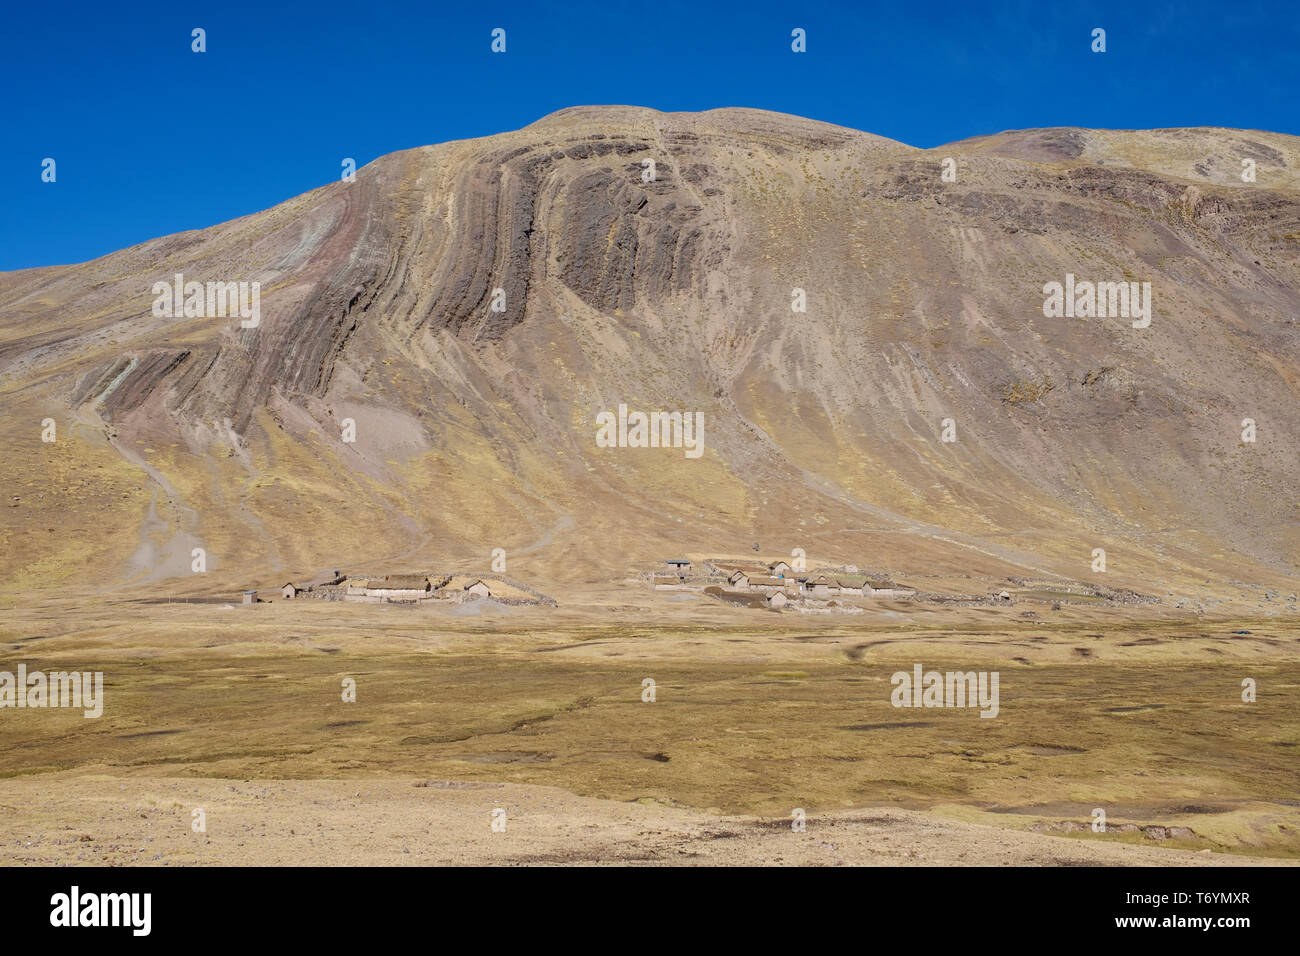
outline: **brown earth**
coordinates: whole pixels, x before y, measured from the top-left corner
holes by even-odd
[[[340,781],[190,779],[62,775],[7,782],[0,796],[5,815],[0,832],[0,865],[227,865],[250,866],[299,865],[853,865],[922,866],[983,865],[1148,865],[1181,866],[1258,865],[1269,861],[1220,853],[1080,841],[1006,830],[895,808],[806,816],[804,832],[793,832],[790,819],[720,816],[661,806],[586,799],[555,788],[506,784],[371,779]],[[491,830],[492,812],[505,810],[505,831]],[[194,809],[203,809],[205,833],[194,832]]]
[[[1093,548],[1108,551],[1107,583],[1206,608],[1282,609],[1297,589],[1300,342],[1300,140],[1283,134],[1215,129],[1136,131],[1040,130],[1009,133],[927,150],[800,118],[740,108],[674,115],[626,106],[566,109],[518,131],[391,154],[361,169],[355,183],[333,183],[241,220],[149,242],[88,263],[0,274],[0,478],[6,491],[0,569],[13,588],[175,580],[226,590],[341,568],[480,567],[495,547],[529,559],[518,575],[541,585],[603,583],[675,553],[733,553],[758,540],[767,552],[914,574],[1090,578]],[[1066,277],[1151,282],[1155,305],[1151,328],[1134,330],[1126,319],[1044,319],[1042,285]],[[703,411],[705,454],[690,460],[678,449],[596,448],[594,416],[625,402],[632,410]],[[248,330],[231,318],[154,318],[152,286],[179,273],[194,281],[260,281],[262,325]],[[1239,181],[1240,155],[1259,162],[1257,183]],[[207,577],[190,575],[192,548],[207,550]],[[1256,444],[1239,440],[1245,417],[1259,423]],[[958,442],[940,442],[942,419],[955,419]],[[808,313],[791,312],[793,288],[806,290]],[[957,159],[957,182],[940,180],[943,158]],[[43,419],[57,422],[58,442],[40,442]],[[341,442],[343,419],[356,421],[356,443]],[[645,159],[656,161],[656,180],[642,182]]]
[[[0,274],[0,664],[103,670],[106,714],[92,721],[61,711],[0,711],[0,836],[5,860],[390,860],[561,861],[572,859],[805,862],[1218,862],[1228,853],[1282,862],[1300,856],[1297,781],[1300,416],[1300,139],[1227,129],[1015,131],[923,151],[858,131],[751,109],[676,115],[629,107],[578,107],[501,135],[404,151],[259,214],[71,265]],[[644,576],[668,557],[788,557],[801,548],[810,567],[850,565],[956,600],[1012,590],[1009,607],[879,601],[853,614],[753,609],[649,589]],[[243,588],[435,568],[482,574],[500,547],[510,576],[557,598],[559,608],[401,608],[306,601],[227,607]],[[891,708],[890,674],[916,664],[1001,671],[1002,714]],[[1043,285],[1066,277],[1152,283],[1153,320],[1044,318]],[[705,453],[596,446],[596,415],[618,409],[703,412]],[[189,281],[260,282],[261,326],[242,330],[237,317],[154,317],[152,286],[180,273]],[[507,835],[489,832],[477,791],[414,787],[418,779],[492,785],[515,802]],[[1075,606],[1064,595],[1102,584],[1152,602]],[[196,800],[213,804],[209,842],[192,839],[185,814]],[[405,818],[448,828],[450,843],[403,837]],[[803,843],[781,828],[796,805],[813,821]],[[1116,832],[1079,831],[1104,806]],[[358,679],[358,703],[338,699],[344,677]],[[1257,160],[1258,182],[1239,180],[1241,157]],[[659,682],[654,705],[639,700],[644,678]],[[1258,680],[1258,701],[1241,700],[1243,678]],[[297,819],[330,837],[298,838]]]
[[[1070,606],[1026,620],[1015,605],[941,609],[888,600],[853,617],[742,608],[643,587],[572,595],[557,608],[477,606],[480,611],[294,600],[251,606],[133,603],[137,598],[57,599],[7,610],[0,625],[0,660],[37,670],[98,670],[104,674],[104,715],[90,720],[70,710],[0,710],[0,859],[29,859],[29,840],[71,859],[187,859],[186,802],[209,808],[214,846],[203,859],[235,861],[246,851],[273,859],[336,863],[375,835],[392,834],[356,858],[375,862],[408,847],[417,860],[653,860],[685,848],[682,861],[906,861],[1025,862],[1217,862],[1226,854],[1282,863],[1299,858],[1300,633],[1278,618],[1220,618],[1167,608]],[[892,675],[918,663],[928,669],[1000,672],[999,716],[986,720],[974,709],[892,707]],[[811,858],[757,835],[726,851],[696,846],[707,832],[775,826],[797,808],[840,829],[811,843]],[[470,791],[512,784],[507,812],[528,843],[490,842],[481,804],[411,788],[420,780],[452,781]],[[444,820],[452,833],[439,843],[395,842],[403,818]],[[297,818],[332,829],[328,840],[287,840]],[[75,834],[107,847],[52,847]],[[275,799],[227,799],[226,785]],[[1096,808],[1107,813],[1107,833],[1090,832]],[[1257,700],[1242,701],[1243,678],[1257,682]],[[356,681],[356,703],[341,699],[348,679]],[[339,802],[329,795],[359,791],[367,798]],[[655,701],[643,700],[644,680],[655,681]],[[896,822],[859,827],[864,814]]]

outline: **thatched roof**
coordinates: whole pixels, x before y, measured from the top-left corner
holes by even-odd
[[[764,562],[751,562],[722,559],[718,559],[708,562],[721,572],[731,572],[739,570],[748,574],[757,573],[766,573],[770,567]]]
[[[423,575],[403,574],[387,575],[382,581],[369,580],[368,585],[371,589],[414,590],[424,591],[429,589],[429,582],[427,577]]]

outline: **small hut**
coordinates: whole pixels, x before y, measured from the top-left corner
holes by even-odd
[[[251,605],[257,603],[258,599],[258,592],[255,590],[247,590],[243,592],[242,599],[242,603],[245,605]]]
[[[839,593],[839,585],[837,580],[824,574],[808,579],[804,587],[807,594],[815,598],[827,598],[833,593]]]
[[[295,586],[291,581],[283,585],[280,589],[280,596],[285,599],[291,599],[295,598],[301,589]]]
[[[486,598],[492,596],[489,587],[481,580],[476,580],[464,586],[464,590],[468,598]]]
[[[866,597],[897,598],[914,596],[915,592],[914,588],[905,584],[897,583],[885,578],[867,580],[862,586],[862,594]]]
[[[428,597],[431,586],[427,576],[412,574],[394,574],[385,576],[382,580],[369,579],[365,593],[368,598],[377,598],[382,601],[393,603],[406,603],[419,601]]]

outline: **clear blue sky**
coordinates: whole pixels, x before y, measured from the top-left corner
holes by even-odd
[[[849,126],[925,147],[1006,129],[1047,126],[1138,128],[1211,125],[1300,133],[1300,1],[1220,0],[1183,3],[899,0],[888,2],[725,2],[665,0],[556,3],[316,2],[13,2],[7,3],[0,38],[0,270],[82,261],[167,233],[203,227],[259,210],[339,177],[344,156],[362,165],[392,150],[516,129],[558,108],[583,104],[633,104],[669,111],[744,106],[792,113]],[[489,52],[492,28],[507,29],[507,53]],[[1107,53],[1089,52],[1093,27],[1107,29]],[[207,53],[192,54],[190,30],[207,30]],[[790,52],[794,27],[807,30],[808,53]],[[40,181],[45,156],[57,160],[57,182]]]

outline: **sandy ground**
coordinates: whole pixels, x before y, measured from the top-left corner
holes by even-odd
[[[794,832],[788,819],[714,815],[666,806],[582,798],[556,788],[513,784],[400,779],[259,781],[95,776],[65,773],[0,782],[0,864],[7,865],[497,865],[583,864],[588,865],[1161,865],[1165,866],[1288,865],[1276,860],[1019,832],[942,818],[939,814],[890,808],[809,815],[804,833]],[[193,831],[194,809],[205,811],[206,833]],[[505,810],[505,832],[492,830],[493,811]]]
[[[93,720],[69,709],[0,710],[0,863],[115,864],[643,863],[1202,864],[1249,859],[1272,864],[1300,858],[1299,745],[1300,636],[1289,620],[1140,613],[1126,608],[1068,608],[1044,618],[1024,618],[1019,607],[931,610],[893,602],[852,618],[753,612],[642,591],[601,614],[579,605],[550,609],[504,608],[480,618],[391,607],[296,601],[227,610],[218,605],[53,602],[0,614],[2,663],[104,673],[103,714]],[[969,708],[898,709],[891,702],[891,674],[917,665],[1001,674],[1000,713],[987,721]],[[1089,831],[1093,808],[1104,808],[1114,832]],[[789,831],[794,807],[808,808],[808,832]],[[206,835],[189,829],[195,807],[207,812]],[[489,828],[496,807],[508,814],[505,834]],[[1257,701],[1241,698],[1245,675],[1258,683]],[[344,679],[356,679],[356,702],[343,700]],[[642,697],[646,677],[655,680],[656,700]]]

